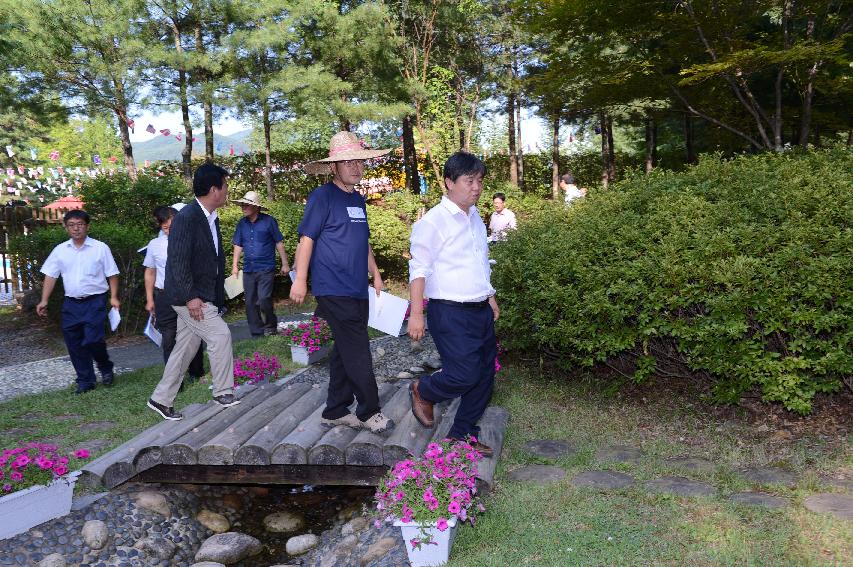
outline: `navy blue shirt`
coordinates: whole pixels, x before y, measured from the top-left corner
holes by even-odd
[[[341,296],[362,299],[368,299],[368,246],[369,232],[364,198],[357,192],[348,193],[332,183],[327,183],[315,189],[309,196],[298,231],[300,236],[305,235],[315,241],[310,264],[311,290],[314,296]]]
[[[237,224],[232,243],[243,248],[244,259],[243,264],[243,271],[247,273],[263,272],[272,270],[276,268],[275,245],[283,240],[283,236],[279,229],[277,221],[270,215],[260,212],[254,223],[244,216]]]

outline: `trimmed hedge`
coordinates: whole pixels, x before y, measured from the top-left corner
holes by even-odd
[[[499,322],[505,346],[556,354],[567,367],[585,367],[629,359],[634,381],[642,382],[655,373],[692,373],[712,379],[715,400],[734,403],[748,390],[758,387],[766,401],[778,402],[798,413],[808,413],[817,392],[835,392],[853,371],[853,153],[844,147],[804,154],[764,154],[725,161],[711,157],[682,173],[660,171],[621,182],[608,191],[591,193],[585,200],[562,212],[537,215],[493,251],[497,262],[493,277],[503,314]]]

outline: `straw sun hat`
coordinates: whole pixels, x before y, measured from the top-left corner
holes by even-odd
[[[375,158],[389,153],[391,149],[372,150],[366,148],[363,142],[353,133],[346,131],[336,133],[330,141],[329,157],[323,159],[317,160],[307,163],[304,167],[304,171],[309,174],[326,174],[331,173],[330,163],[351,160],[362,160]]]
[[[259,195],[254,191],[248,191],[241,199],[231,200],[234,204],[244,204],[253,205],[263,209],[267,208],[261,204]]]

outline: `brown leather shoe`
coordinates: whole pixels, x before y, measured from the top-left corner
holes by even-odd
[[[488,446],[478,441],[473,443],[468,442],[474,450],[478,452],[485,458],[491,458],[494,454],[494,450]],[[460,439],[450,437],[449,440],[454,443],[459,442],[467,442],[467,441]]]
[[[434,427],[433,403],[424,400],[420,395],[418,389],[419,380],[415,380],[410,386],[410,398],[412,406],[412,413],[420,424],[425,427],[430,428]]]

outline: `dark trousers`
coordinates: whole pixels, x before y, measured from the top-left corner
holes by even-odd
[[[479,428],[476,424],[482,416],[491,398],[495,375],[495,361],[497,350],[492,309],[487,305],[476,308],[456,306],[431,301],[426,314],[430,332],[444,365],[440,371],[420,379],[418,391],[425,400],[437,403],[461,396],[461,401],[448,436],[462,439],[467,435],[478,436]]]
[[[277,332],[277,318],[274,311],[272,298],[275,270],[261,272],[243,273],[243,282],[245,297],[247,318],[251,335],[256,336],[267,334],[273,334]]]
[[[326,406],[322,414],[325,419],[337,419],[349,413],[348,407],[355,397],[357,404],[355,414],[360,420],[365,421],[380,411],[378,390],[374,374],[367,330],[367,323],[369,316],[369,304],[367,299],[362,300],[349,297],[322,296],[316,298],[317,304],[316,315],[325,319],[331,328],[334,340],[334,345],[329,360],[330,378]]]
[[[155,307],[156,327],[160,332],[162,336],[161,349],[162,347],[164,358],[164,364],[168,362],[170,356],[176,342],[177,322],[177,314],[167,300],[165,295],[157,290],[155,290]],[[194,378],[201,378],[204,374],[203,343],[199,347],[189,366],[188,371],[189,375]]]
[[[62,306],[62,331],[72,364],[77,375],[76,382],[83,387],[93,387],[96,383],[93,360],[101,373],[111,372],[114,366],[109,357],[105,342],[105,321],[106,317],[105,302],[107,293],[91,296],[83,300],[77,300],[66,297]]]

